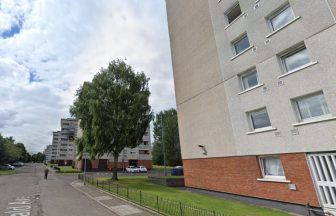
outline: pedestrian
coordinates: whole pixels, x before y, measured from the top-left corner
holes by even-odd
[[[45,167],[44,172],[44,179],[47,179],[49,170],[47,167]]]

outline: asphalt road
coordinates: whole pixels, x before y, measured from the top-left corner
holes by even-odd
[[[99,204],[81,193],[72,187],[70,183],[75,180],[76,176],[71,174],[62,175],[51,173],[49,175],[48,180],[44,180],[43,171],[44,168],[42,164],[28,164],[23,167],[17,169],[17,174],[11,175],[0,175],[0,215],[9,216],[25,216],[29,215],[38,216],[88,216],[95,215],[100,216],[115,215]]]

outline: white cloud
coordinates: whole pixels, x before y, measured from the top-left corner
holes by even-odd
[[[59,122],[61,117],[69,117],[68,110],[74,98],[75,91],[83,81],[90,80],[99,69],[106,66],[108,62],[116,58],[127,58],[127,62],[133,66],[135,70],[145,72],[150,78],[150,88],[152,93],[150,101],[154,111],[174,107],[175,103],[167,26],[164,1],[139,0],[116,0],[112,1],[106,0],[93,1],[89,0],[76,1],[58,0],[32,0],[9,0],[0,2],[0,33],[8,30],[18,22],[18,17],[24,17],[22,29],[11,37],[0,40],[0,132],[7,136],[14,136],[17,140],[26,144],[29,150],[36,152],[41,150],[51,142],[51,132],[60,128]],[[28,82],[31,78],[35,82]]]

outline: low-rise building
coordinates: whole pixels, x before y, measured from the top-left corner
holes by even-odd
[[[124,170],[128,166],[144,166],[148,169],[152,169],[152,149],[150,135],[150,129],[149,126],[143,138],[143,143],[138,146],[139,147],[133,148],[126,148],[121,152],[119,157],[117,166],[119,170]],[[105,171],[112,170],[113,164],[114,159],[112,155],[108,154],[104,154],[104,155],[94,160],[87,160],[87,170],[94,171]],[[84,160],[78,160],[76,163],[76,167],[79,169],[84,169]]]

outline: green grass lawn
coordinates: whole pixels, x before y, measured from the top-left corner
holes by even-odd
[[[164,166],[157,165],[153,165],[152,170],[157,171],[163,171],[164,170]],[[169,171],[174,167],[169,166],[166,166],[167,171]]]
[[[126,197],[126,193],[130,199],[136,202],[139,202],[138,190],[142,190],[143,201],[148,207],[156,208],[156,195],[164,199],[177,201],[187,205],[196,206],[200,208],[218,212],[226,215],[235,216],[279,216],[290,215],[286,213],[254,205],[251,205],[239,202],[223,199],[208,195],[199,194],[184,190],[151,183],[146,176],[135,176],[131,177],[119,177],[118,184],[130,187],[127,193],[126,188],[119,186],[118,191],[119,195]],[[110,191],[116,192],[116,186],[110,186]],[[100,178],[99,181],[110,181],[110,178]],[[105,184],[102,189],[108,190],[109,185]],[[167,213],[172,215],[175,213],[166,211]],[[165,208],[164,204],[161,208]],[[147,198],[147,205],[146,203]]]
[[[5,175],[14,174],[17,172],[14,170],[0,170],[0,175]]]
[[[59,172],[62,173],[80,173],[82,172],[76,169],[71,166],[57,166],[60,168]]]

